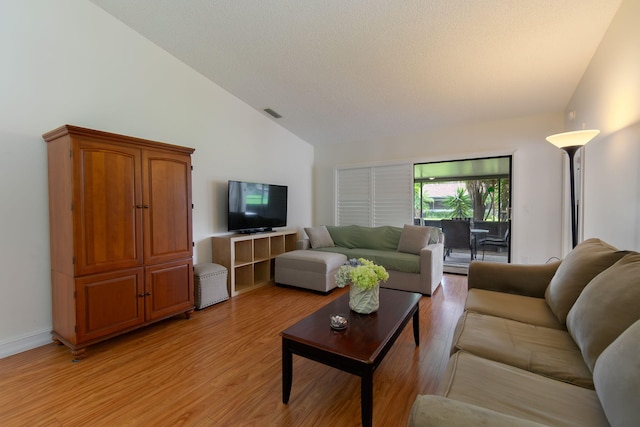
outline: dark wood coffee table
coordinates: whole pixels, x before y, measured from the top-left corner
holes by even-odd
[[[372,425],[373,402],[373,374],[410,319],[413,317],[413,330],[415,343],[419,346],[419,304],[421,294],[380,288],[380,307],[377,312],[365,315],[350,311],[348,304],[348,292],[314,313],[301,320],[281,333],[282,339],[282,365],[283,403],[288,403],[292,385],[292,359],[293,353],[361,377],[361,407],[362,425],[367,427]],[[350,320],[346,329],[339,331],[332,330],[329,324],[330,314],[347,313]]]

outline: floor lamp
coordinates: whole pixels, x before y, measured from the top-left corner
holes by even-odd
[[[592,139],[599,134],[600,130],[580,130],[578,131],[566,132],[553,135],[546,137],[547,141],[566,151],[569,157],[570,173],[570,186],[571,220],[572,243],[572,247],[577,246],[577,236],[578,228],[577,215],[575,203],[575,188],[574,165],[574,157],[577,150],[588,143]]]

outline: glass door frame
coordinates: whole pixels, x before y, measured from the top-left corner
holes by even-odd
[[[498,221],[500,221],[501,212],[504,212],[510,243],[512,239],[512,216],[513,166],[513,155],[497,155],[495,156],[450,160],[414,163],[414,183],[437,182],[452,182],[477,180],[500,179],[507,178],[509,182],[508,197],[504,201],[508,204],[505,206],[500,205],[501,197],[498,197]],[[420,190],[420,216],[413,221],[422,224],[424,216],[422,214],[422,202],[423,192]],[[507,262],[511,264],[512,245],[508,244]],[[422,167],[421,176],[417,176],[417,167]]]

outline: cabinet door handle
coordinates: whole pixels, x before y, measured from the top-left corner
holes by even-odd
[[[144,205],[143,208],[148,209],[149,207],[149,205]]]
[[[142,298],[143,297],[146,295],[143,293],[139,294],[137,296]]]
[[[146,296],[150,296],[151,295],[151,291],[150,293],[149,291],[144,294]]]
[[[140,209],[144,206],[140,205],[136,205],[137,210],[138,209]]]

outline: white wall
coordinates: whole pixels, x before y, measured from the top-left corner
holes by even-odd
[[[570,112],[575,112],[575,120],[567,120],[567,130],[590,128],[600,129],[602,133],[584,148],[584,208],[583,213],[584,237],[599,237],[619,248],[640,250],[640,27],[637,22],[640,15],[640,2],[636,0],[625,0],[611,24],[582,79],[567,109],[567,118]]]
[[[82,0],[44,0],[14,1],[0,0],[0,171],[0,318],[0,357],[50,342],[51,314],[46,146],[40,135],[63,124],[70,124],[170,143],[194,147],[193,198],[194,203],[193,230],[196,246],[195,263],[211,260],[210,235],[226,232],[226,180],[231,179],[256,180],[289,186],[289,228],[299,228],[311,223],[311,204],[313,147],[229,94],[89,2]]]
[[[562,169],[563,153],[544,140],[547,135],[562,131],[563,113],[474,124],[391,140],[378,141],[373,144],[361,144],[347,147],[336,145],[316,148],[314,192],[314,224],[334,224],[334,168],[341,165],[374,163],[390,161],[415,163],[513,154],[512,206],[513,210],[512,235],[512,262],[531,263],[545,263],[549,258],[562,256]]]
[[[353,147],[329,146],[316,149],[316,169],[314,175],[314,224],[328,224],[333,222],[333,169],[339,165],[382,162],[390,160],[413,162],[448,160],[514,153],[513,198],[513,231],[512,236],[513,262],[532,263],[544,262],[553,257],[562,257],[570,248],[570,223],[568,175],[568,157],[545,141],[546,136],[562,131],[596,127],[603,132],[585,147],[584,151],[583,238],[598,237],[620,248],[640,250],[640,30],[636,20],[640,13],[640,1],[624,0],[564,113],[464,126],[409,137],[378,141],[374,145],[363,144]],[[574,121],[564,120],[570,111],[575,113]]]

